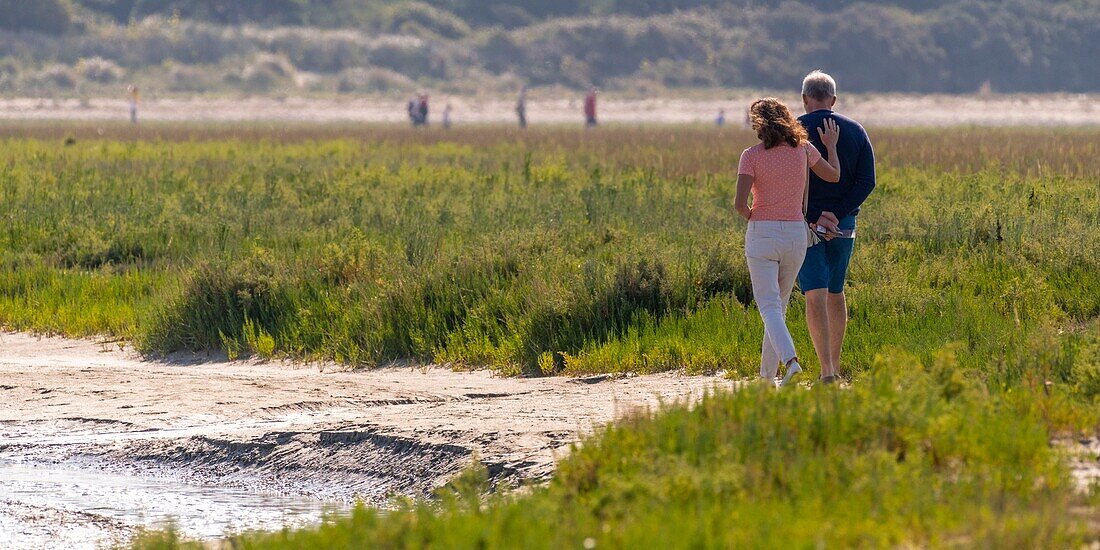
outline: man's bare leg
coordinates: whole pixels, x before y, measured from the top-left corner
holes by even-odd
[[[841,293],[828,293],[827,298],[828,333],[831,375],[839,375],[841,361],[840,357],[848,321],[845,294]]]
[[[828,301],[827,290],[823,288],[807,291],[806,296],[806,315],[809,331],[821,368],[821,377],[835,375],[835,367],[832,361],[833,354],[831,348],[831,325],[829,317]]]

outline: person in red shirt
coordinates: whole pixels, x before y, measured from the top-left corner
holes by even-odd
[[[584,101],[584,112],[586,119],[586,127],[593,127],[597,125],[597,116],[596,105],[598,90],[595,86],[590,87]]]

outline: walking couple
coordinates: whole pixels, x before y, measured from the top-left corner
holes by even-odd
[[[738,168],[736,210],[749,221],[745,239],[745,253],[752,283],[753,295],[765,327],[759,376],[774,382],[780,366],[786,367],[781,385],[789,384],[802,370],[786,320],[786,311],[796,277],[806,298],[808,327],[821,367],[821,379],[825,384],[837,381],[840,369],[840,354],[848,321],[844,284],[854,244],[856,219],[860,206],[875,187],[874,151],[862,125],[831,110],[836,101],[836,81],[826,73],[814,71],[803,80],[802,99],[806,114],[796,119],[784,103],[774,98],[759,99],[750,106],[751,124],[761,142],[743,151]]]

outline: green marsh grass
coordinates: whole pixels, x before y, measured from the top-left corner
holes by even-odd
[[[236,354],[328,359],[367,366],[395,360],[437,361],[514,373],[687,370],[752,375],[760,330],[742,257],[743,224],[731,210],[736,158],[752,137],[738,130],[608,127],[592,133],[551,127],[523,133],[498,127],[419,132],[399,127],[146,125],[141,128],[17,124],[4,130],[0,239],[0,320],[10,328],[76,335],[107,334],[128,338],[148,353],[220,347]],[[1055,346],[1073,348],[1100,309],[1100,203],[1095,129],[872,130],[879,158],[879,187],[865,206],[848,292],[853,316],[844,369],[852,375],[868,370],[877,351],[890,346],[923,358],[948,343],[963,343],[960,365],[1007,384],[1020,380],[1037,355],[1035,333],[1053,333]],[[814,363],[797,296],[790,315],[799,348]],[[1061,382],[1071,382],[1075,351],[1048,367]],[[62,136],[75,135],[75,145],[62,146]]]
[[[750,377],[756,372],[761,330],[742,257],[742,224],[732,210],[736,158],[752,137],[737,130],[611,127],[592,132],[563,128],[515,130],[487,128],[418,132],[396,127],[148,125],[132,128],[17,124],[1,130],[0,321],[8,328],[75,335],[108,334],[129,340],[149,354],[216,347],[236,356],[319,358],[366,366],[407,359],[495,369],[505,374],[684,371]],[[1100,166],[1095,163],[1100,134],[1096,129],[956,129],[871,131],[879,157],[879,187],[864,207],[848,293],[852,319],[844,356],[850,389],[775,392],[758,386],[712,395],[693,407],[671,405],[598,430],[563,462],[553,482],[521,492],[485,494],[484,474],[472,469],[433,502],[409,503],[386,513],[364,508],[315,528],[236,537],[237,548],[380,547],[583,547],[588,539],[598,547],[860,546],[1071,547],[1098,537],[1073,510],[1096,510],[1073,490],[1051,438],[1095,434],[1100,423]],[[798,347],[814,369],[801,298],[795,296],[789,316]],[[169,531],[140,536],[138,548],[187,546]]]

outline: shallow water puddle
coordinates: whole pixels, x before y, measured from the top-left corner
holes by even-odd
[[[186,484],[173,479],[105,472],[74,466],[28,463],[0,459],[0,548],[56,546],[91,548],[109,545],[137,527],[163,527],[173,520],[181,533],[191,538],[212,539],[231,533],[256,529],[272,529],[318,523],[325,512],[337,512],[347,507],[308,498],[250,491],[244,489]]]

